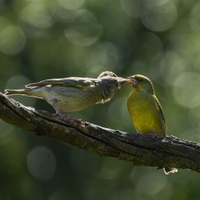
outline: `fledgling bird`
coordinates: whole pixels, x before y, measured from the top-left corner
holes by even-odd
[[[138,74],[135,75],[128,78],[129,80],[128,82],[132,84],[133,88],[128,98],[127,103],[128,110],[133,124],[137,132],[143,134],[156,134],[158,138],[162,138],[166,137],[167,133],[166,128],[166,120],[159,101],[156,96],[155,93],[154,87],[150,79],[142,75]],[[167,167],[163,169],[165,174],[174,173],[178,171],[176,168],[173,168]]]
[[[109,71],[105,71],[100,74],[97,78],[91,78],[73,77],[52,79],[48,79],[38,82],[25,85],[26,89],[6,89],[5,94],[10,96],[15,95],[20,95],[37,98],[43,99],[47,101],[56,110],[56,114],[61,115],[62,117],[63,113],[74,112],[80,111],[92,105],[99,103],[104,103],[110,100],[114,95],[116,90],[119,89],[122,84],[126,82],[126,79],[119,77],[114,73]]]

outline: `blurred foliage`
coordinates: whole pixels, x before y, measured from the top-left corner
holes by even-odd
[[[143,74],[152,79],[158,96],[160,100],[168,122],[168,133],[186,139],[199,142],[200,122],[200,9],[200,1],[172,0],[120,0],[116,1],[88,0],[0,0],[0,86],[1,92],[6,88],[22,88],[27,83],[48,78],[76,76],[95,77],[104,70],[110,70],[121,76],[127,76],[137,73]],[[103,158],[50,139],[34,136],[12,126],[0,121],[1,132],[0,137],[0,200],[18,199],[35,200],[100,200],[104,199],[115,200],[133,200],[153,199],[174,200],[199,199],[199,188],[200,180],[197,173],[184,170],[180,170],[177,174],[165,176],[161,170],[143,167],[136,167],[130,163],[110,158]],[[83,119],[103,126],[130,132],[134,132],[126,107],[126,99],[132,87],[125,85],[110,102],[104,105],[96,105],[81,112],[71,114]],[[26,105],[53,112],[52,108],[44,101],[23,97],[15,98]]]

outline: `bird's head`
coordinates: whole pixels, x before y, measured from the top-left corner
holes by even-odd
[[[97,78],[100,78],[108,76],[113,77],[118,77],[116,74],[110,71],[105,71],[101,73],[100,74]]]
[[[99,84],[102,89],[102,94],[104,101],[104,102],[108,101],[112,98],[115,93],[116,90],[119,89],[120,89],[121,85],[129,81],[130,80],[125,78],[119,77],[114,73],[110,71],[105,71],[101,73],[97,78],[99,80],[100,84]]]
[[[156,93],[154,91],[154,87],[150,79],[145,76],[138,74],[131,76],[127,78],[129,83],[132,84],[133,88],[140,92],[143,92],[152,94]]]
[[[103,79],[107,81],[107,82],[111,84],[116,83],[116,86],[119,87],[123,84],[130,81],[129,80],[129,79],[124,78],[120,77],[119,77],[114,73],[110,71],[105,71],[101,73],[97,78]]]

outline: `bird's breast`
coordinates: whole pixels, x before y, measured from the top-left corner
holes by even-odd
[[[155,125],[159,119],[158,120],[158,116],[156,116],[153,104],[153,100],[151,95],[144,95],[146,94],[139,95],[135,93],[133,93],[129,96],[127,104],[129,113],[131,117],[133,123],[135,127],[138,132],[146,134],[155,132]]]
[[[73,112],[80,111],[88,107],[93,104],[97,103],[100,99],[100,98],[95,92],[80,88],[66,87],[60,87],[56,86],[58,87],[47,88],[48,91],[46,91],[44,96],[45,96],[46,101],[50,103],[53,107],[64,112]]]

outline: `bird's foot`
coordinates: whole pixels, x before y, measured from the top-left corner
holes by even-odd
[[[158,134],[156,133],[152,133],[149,135],[153,138],[159,138]]]
[[[162,139],[166,136],[155,133],[151,133],[153,134],[150,134],[153,139]]]
[[[169,174],[178,172],[178,170],[176,168],[166,167],[164,168],[163,169],[164,172],[167,176]]]

